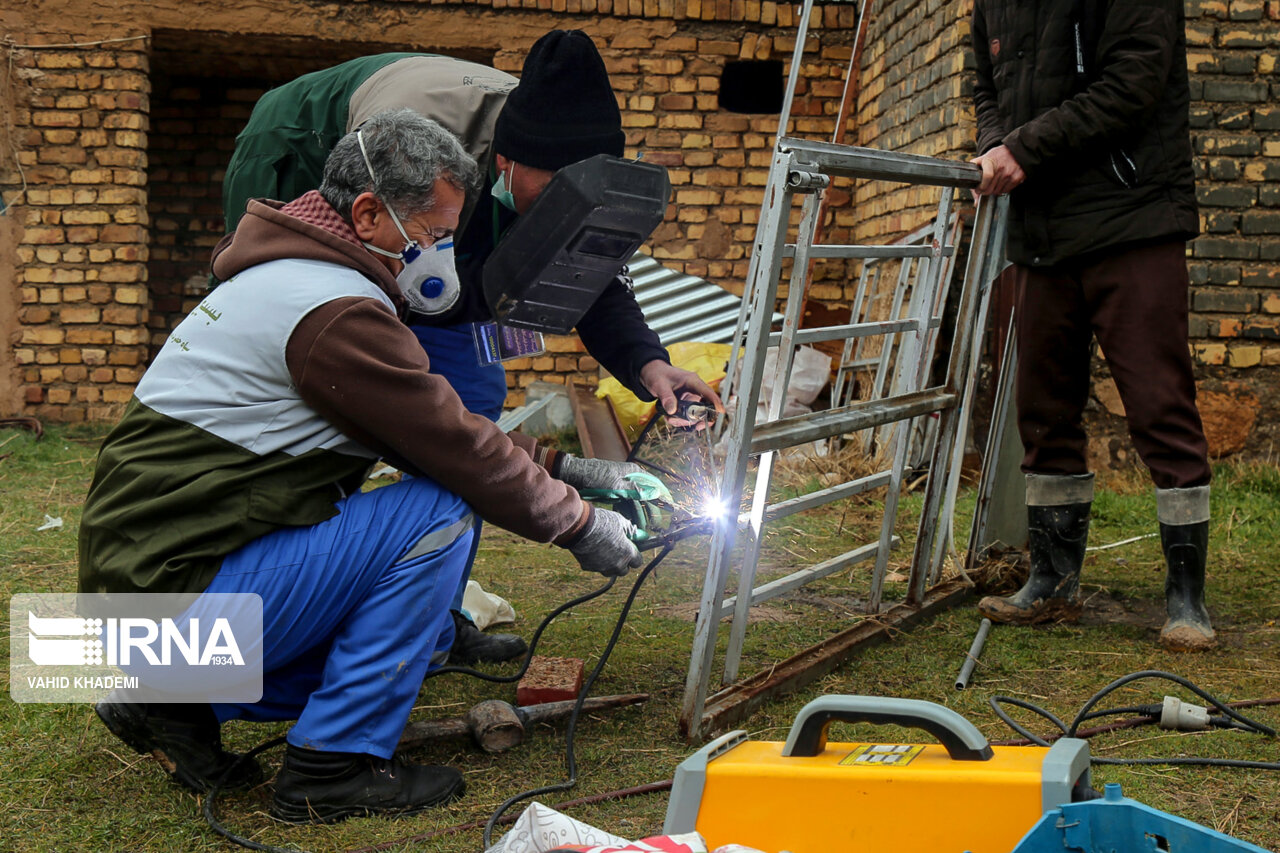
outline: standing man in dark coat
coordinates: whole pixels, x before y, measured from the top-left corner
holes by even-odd
[[[1018,294],[1018,422],[1024,445],[1031,561],[1030,579],[1015,595],[982,599],[978,609],[994,621],[1020,625],[1079,616],[1078,588],[1093,494],[1093,475],[1087,469],[1083,412],[1089,391],[1092,338],[1096,335],[1123,401],[1133,443],[1155,482],[1161,539],[1167,563],[1166,593],[1168,618],[1160,634],[1161,644],[1176,651],[1210,648],[1215,636],[1203,600],[1208,530],[1210,473],[1187,342],[1186,241],[1198,233],[1188,120],[1189,95],[1182,0],[976,0],[973,21],[977,74],[975,93],[982,195],[1011,194],[1008,253],[1015,266]]]

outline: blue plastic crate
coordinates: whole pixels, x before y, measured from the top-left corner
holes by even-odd
[[[1064,805],[1046,813],[1014,849],[1013,853],[1269,853],[1264,849],[1124,797],[1119,784],[1107,782],[1102,799]]]

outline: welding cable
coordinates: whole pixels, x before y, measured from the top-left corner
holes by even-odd
[[[607,582],[601,587],[577,597],[555,608],[541,622],[529,641],[529,646],[522,664],[516,673],[506,676],[496,675],[464,666],[444,666],[429,672],[424,676],[424,680],[446,674],[461,674],[495,683],[516,683],[523,677],[529,668],[535,655],[536,649],[543,633],[553,620],[566,611],[596,598],[609,591],[616,583],[618,577],[609,577]]]
[[[1115,728],[1156,723],[1159,719],[1160,705],[1130,706],[1093,711],[1095,705],[1121,686],[1145,678],[1160,678],[1174,682],[1193,692],[1222,712],[1210,718],[1211,725],[1275,737],[1275,730],[1243,715],[1185,678],[1164,671],[1146,670],[1118,678],[1093,695],[1083,706],[1069,726],[1054,714],[1033,703],[1007,696],[992,696],[988,703],[998,717],[1029,742],[1041,746],[1050,747],[1050,741],[1033,733],[1012,719],[1001,705],[1008,704],[1033,712],[1052,723],[1059,731],[1051,737],[1083,737]],[[1091,757],[1091,764],[1108,765],[1210,766],[1253,769],[1280,770],[1280,763],[1272,762],[1194,757],[1146,758],[1130,759]],[[1081,731],[1080,725],[1089,720],[1123,713],[1136,713],[1140,716],[1116,725]],[[1240,705],[1274,704],[1270,699]]]
[[[249,849],[269,853],[299,853],[298,848],[281,848],[255,841],[236,834],[225,827],[217,820],[214,811],[214,803],[224,784],[229,773],[245,762],[253,759],[259,754],[269,749],[282,745],[286,742],[286,736],[282,735],[265,742],[252,749],[238,760],[227,767],[206,793],[202,806],[202,812],[209,826],[218,834],[234,843]]]
[[[1115,714],[1130,712],[1139,715],[1110,723],[1077,730],[1077,737],[1084,739],[1100,734],[1156,723],[1152,709],[1158,708],[1162,709],[1162,704],[1124,708],[1107,709]],[[1237,709],[1251,707],[1280,705],[1280,697],[1265,699],[1242,700],[1226,703],[1229,707]],[[1209,724],[1216,727],[1237,729],[1245,731],[1257,731],[1240,724],[1222,715],[1210,715]],[[990,741],[991,746],[1022,746],[1034,744],[1033,740],[1027,736],[999,741]],[[1065,736],[1065,728],[1058,733],[1048,735],[1044,738],[1050,742]],[[1108,711],[1098,711],[1089,713],[1088,718],[1094,718],[1108,715]],[[1011,697],[997,697],[998,701],[1011,702]]]
[[[675,542],[667,540],[661,549],[639,573],[623,605],[611,635],[590,675],[585,679],[567,723],[565,745],[567,777],[565,781],[525,791],[510,797],[497,808],[486,823],[483,835],[484,849],[491,847],[493,830],[506,811],[517,802],[547,793],[570,790],[577,783],[577,766],[574,746],[577,723],[583,706],[596,680],[600,675],[620,637],[631,608],[643,583],[674,548]]]
[[[443,667],[428,673],[424,679],[447,673],[460,673],[492,682],[516,682],[523,677],[530,666],[542,634],[554,619],[567,610],[598,597],[608,591],[615,585],[617,577],[610,577],[602,587],[575,598],[559,606],[544,618],[532,636],[525,659],[518,672],[510,676],[498,676],[461,666]],[[216,818],[214,812],[214,802],[221,790],[225,776],[241,762],[229,766],[207,793],[202,808],[203,814],[210,827],[218,834],[246,848],[271,853],[298,853],[297,848],[280,848],[247,839],[228,830]],[[285,742],[285,736],[280,736],[255,747],[240,760],[245,761],[268,749],[281,745]],[[575,717],[581,704],[574,708]]]
[[[1184,687],[1210,703],[1226,716],[1248,727],[1252,730],[1270,737],[1276,737],[1275,730],[1240,714],[1186,678],[1168,672],[1156,670],[1144,670],[1127,675],[1115,680],[1097,692],[1085,704],[1078,713],[1067,732],[1067,737],[1075,737],[1080,724],[1087,718],[1090,711],[1095,705],[1112,692],[1128,683],[1147,678],[1158,678],[1174,682]]]
[[[673,785],[673,779],[668,779],[582,797],[550,805],[550,809],[561,813],[577,807],[624,799],[631,797],[669,791]],[[378,843],[371,846],[349,849],[344,853],[376,853],[387,850],[408,850],[410,845],[440,837],[483,828],[485,821],[474,821]],[[502,825],[513,823],[519,819],[519,815],[505,815],[497,822]]]
[[[566,759],[570,779],[563,783],[523,793],[504,802],[485,825],[485,847],[491,846],[488,840],[497,821],[510,806],[524,798],[550,791],[566,790],[576,784],[576,759],[573,747],[576,724],[591,687],[603,668],[619,637],[627,616],[642,583],[671,551],[679,540],[698,532],[701,528],[691,527],[662,542],[662,549],[639,574],[625,603],[612,635],[598,663],[584,684],[570,716],[566,733]],[[531,638],[526,659],[517,673],[510,676],[498,676],[465,667],[442,667],[427,674],[425,678],[450,673],[458,673],[497,683],[517,682],[529,667],[542,634],[554,619],[565,611],[598,597],[611,589],[618,579],[611,576],[602,587],[579,596],[557,607],[544,618]],[[299,853],[298,848],[282,848],[257,842],[234,833],[220,823],[214,813],[214,803],[221,789],[225,775],[237,765],[233,763],[214,784],[206,795],[202,808],[205,819],[216,833],[241,846],[266,853]],[[247,760],[266,750],[284,744],[286,737],[280,736],[253,748],[241,760]]]

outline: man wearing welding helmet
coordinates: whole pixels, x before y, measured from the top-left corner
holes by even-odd
[[[428,356],[403,321],[402,276],[415,264],[402,249],[407,237],[424,251],[452,236],[477,167],[449,132],[408,109],[379,113],[337,143],[327,162],[321,187],[289,203],[253,201],[236,231],[215,248],[213,270],[224,281],[173,331],[100,451],[80,527],[80,591],[87,593],[255,594],[262,600],[262,689],[260,701],[214,703],[116,695],[96,708],[109,729],[140,754],[152,754],[177,782],[202,792],[222,777],[231,788],[255,784],[262,776],[256,763],[223,750],[219,725],[229,719],[294,721],[271,809],[275,817],[292,822],[332,821],[355,815],[412,813],[462,793],[462,775],[452,768],[403,765],[392,757],[428,668],[453,637],[449,607],[473,545],[476,515],[530,539],[564,546],[586,570],[617,576],[640,564],[633,525],[617,513],[585,503],[568,483],[550,475],[565,468],[559,455],[468,411],[448,382],[428,370]],[[415,476],[369,492],[359,490],[366,471],[377,459],[387,459]]]
[[[409,322],[430,358],[431,370],[447,378],[469,410],[496,420],[508,391],[502,366],[477,361],[477,327],[494,320],[481,283],[483,266],[510,227],[529,208],[561,168],[599,154],[622,156],[625,139],[616,100],[602,59],[589,36],[580,31],[553,30],[537,40],[526,57],[520,80],[493,68],[440,55],[386,54],[366,57],[302,77],[264,94],[239,137],[224,181],[224,207],[230,232],[253,197],[293,198],[319,185],[321,167],[334,141],[378,111],[406,107],[435,120],[455,134],[484,171],[469,191],[452,251],[457,277],[440,276],[430,288],[407,287],[406,296],[411,300]],[[608,371],[643,400],[658,399],[667,412],[673,411],[679,398],[692,395],[721,406],[713,390],[695,374],[672,366],[656,334],[648,327],[623,274],[609,284],[575,327],[588,352]],[[485,635],[460,613],[465,575],[453,603],[457,636],[451,654],[455,661],[506,660],[524,653],[525,643],[514,635]],[[569,457],[560,475],[579,488],[613,488],[619,468]]]

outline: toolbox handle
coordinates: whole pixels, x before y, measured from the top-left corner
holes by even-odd
[[[983,734],[960,714],[939,704],[920,700],[852,695],[827,695],[811,701],[797,714],[782,753],[784,757],[814,757],[825,750],[828,726],[835,721],[856,723],[891,724],[924,730],[935,736],[947,750],[952,760],[985,761],[993,756],[992,750]]]

